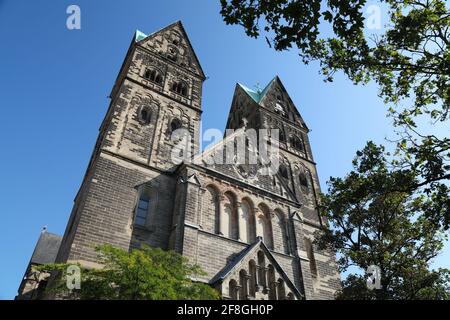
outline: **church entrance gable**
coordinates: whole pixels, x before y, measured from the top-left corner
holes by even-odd
[[[255,242],[240,253],[220,272],[211,280],[211,284],[221,289],[223,298],[233,300],[295,300],[302,299],[302,295],[289,278],[265,245],[259,236]]]

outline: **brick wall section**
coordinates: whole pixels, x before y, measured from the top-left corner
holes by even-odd
[[[276,211],[273,215],[272,221],[272,225],[274,245],[274,250],[281,253],[288,253],[288,246],[287,241],[288,241],[286,233],[286,219],[282,213]]]
[[[203,228],[203,230],[213,233],[216,233],[218,229],[217,226],[218,214],[219,208],[218,204],[219,200],[218,197],[219,197],[218,193],[216,189],[211,187],[207,187],[203,194],[202,201],[202,218],[201,225]]]
[[[70,246],[68,260],[82,260],[96,262],[96,255],[92,248],[94,244],[108,243],[126,249],[130,248],[130,243],[147,243],[153,246],[167,248],[170,228],[172,221],[169,213],[173,211],[173,202],[170,195],[174,193],[174,183],[173,178],[163,175],[157,171],[131,164],[124,165],[124,161],[109,155],[103,154],[97,161],[92,181],[87,191],[83,209],[78,213],[79,219],[74,238]],[[159,191],[157,209],[150,219],[148,228],[133,228],[132,224],[138,193],[136,188],[141,184],[154,180],[159,182]]]
[[[110,114],[109,125],[105,126],[105,138],[101,145],[104,149],[138,162],[164,170],[169,170],[174,166],[171,160],[171,152],[174,144],[171,140],[170,124],[175,117],[181,121],[183,128],[187,129],[191,137],[198,137],[200,110],[187,108],[177,101],[160,95],[141,85],[125,79],[118,92],[118,98],[114,100]],[[140,118],[140,111],[144,106],[151,110],[150,123],[143,124]],[[198,138],[192,138],[191,152],[194,153],[198,147]]]
[[[190,233],[198,233],[198,239],[196,243],[189,243],[198,246],[198,255],[190,257],[198,263],[207,274],[207,275],[201,278],[205,281],[208,281],[226,266],[236,254],[240,253],[247,245],[234,240],[222,237],[221,236],[191,229]],[[185,241],[185,250],[189,250],[187,247]]]
[[[175,189],[174,202],[174,208],[173,212],[171,232],[169,242],[169,248],[177,252],[182,253],[183,249],[184,225],[185,208],[186,196],[186,184],[180,182],[182,181],[178,177]]]
[[[313,245],[313,250],[317,271],[317,277],[311,276],[312,292],[312,299],[333,299],[336,291],[341,289],[340,276],[337,270],[336,258],[334,253],[328,250],[319,250],[314,242],[314,235],[317,230],[315,227],[308,224],[303,224],[303,233],[304,237],[301,242],[302,250],[305,250],[304,242],[304,238],[310,239]],[[305,269],[310,268],[309,262],[305,262]]]
[[[273,254],[286,273],[299,290],[304,291],[307,299],[333,299],[334,291],[339,288],[339,280],[333,252],[320,252],[314,247],[318,277],[311,275],[311,267],[304,244],[304,237],[309,237],[314,240],[314,232],[318,230],[319,226],[313,224],[315,220],[309,220],[308,211],[302,207],[298,208],[287,206],[273,198],[264,197],[243,186],[238,186],[221,180],[213,173],[205,174],[204,172],[186,168],[179,173],[185,181],[187,176],[194,176],[201,184],[187,183],[180,184],[177,192],[185,192],[185,197],[181,197],[184,204],[180,204],[184,211],[184,234],[182,231],[182,253],[192,261],[199,264],[208,274],[201,280],[208,281],[228,264],[232,258],[249,245],[217,234],[213,228],[217,221],[216,207],[221,205],[228,200],[226,195],[231,195],[234,200],[240,202],[245,201],[253,205],[253,209],[260,204],[265,204],[272,214],[272,227],[274,242],[274,249]],[[294,218],[289,218],[289,214],[293,212],[299,212]],[[219,199],[219,203],[215,203],[212,199]],[[219,195],[212,195],[211,191]]]

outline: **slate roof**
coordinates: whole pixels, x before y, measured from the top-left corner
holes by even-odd
[[[231,273],[238,263],[242,262],[241,261],[250,251],[261,243],[262,243],[260,238],[258,238],[258,240],[254,242],[254,243],[243,250],[229,263],[218,273],[210,280],[210,283],[215,283],[218,281],[222,281]]]
[[[43,231],[40,236],[37,243],[30,261],[31,264],[41,264],[54,263],[62,240],[61,236]]]

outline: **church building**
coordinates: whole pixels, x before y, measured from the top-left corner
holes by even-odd
[[[309,130],[277,75],[264,88],[252,90],[241,84],[236,85],[226,127],[235,131],[215,146],[200,154],[200,124],[202,112],[202,85],[206,78],[184,28],[179,21],[151,34],[135,33],[110,95],[111,101],[101,126],[96,144],[63,236],[51,235],[44,231],[35,251],[48,262],[77,262],[86,267],[99,267],[93,245],[106,243],[128,250],[144,244],[178,252],[203,269],[207,274],[195,280],[210,284],[219,291],[224,299],[270,299],[274,300],[331,299],[340,287],[340,276],[337,269],[335,253],[328,250],[319,250],[314,242],[314,234],[327,226],[317,211],[320,190],[317,172],[308,137]],[[209,161],[223,151],[227,143],[247,130],[274,129],[278,129],[277,171],[272,174],[261,174],[262,163],[245,164]],[[19,290],[18,299],[38,299],[46,281],[32,272],[34,264],[44,259],[33,257]],[[173,151],[177,144],[172,134],[181,128],[187,133],[189,153],[197,160],[173,163]],[[251,149],[255,141],[244,140],[245,149]]]

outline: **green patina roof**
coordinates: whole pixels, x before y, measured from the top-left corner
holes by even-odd
[[[135,35],[135,42],[138,42],[146,38],[148,36],[142,32],[138,30],[136,30]]]
[[[159,33],[170,29],[178,26],[183,35],[183,38],[186,40],[187,44],[190,48],[194,57],[196,64],[195,68],[198,68],[198,72],[200,76],[204,79],[206,79],[205,75],[202,69],[194,50],[193,49],[189,39],[183,26],[180,20],[176,22],[171,24],[163,28],[158,31],[148,34],[146,34],[140,30],[136,30],[134,36],[134,40],[133,38],[134,43],[137,43],[145,39],[147,39]]]
[[[250,89],[242,84],[240,83],[237,84],[254,100],[254,101],[259,104],[262,99],[265,95],[267,91],[272,83],[276,78],[276,77],[270,81],[262,91],[260,90],[255,91],[255,90]]]

